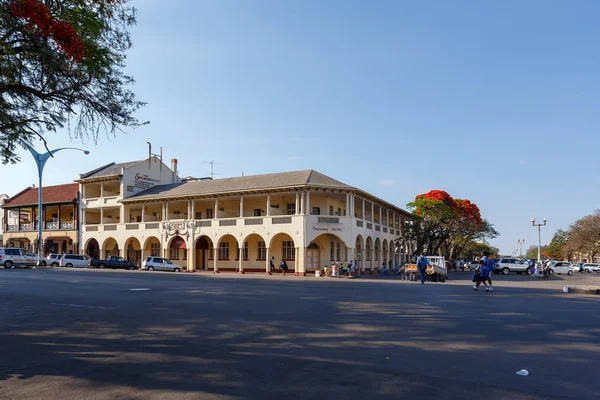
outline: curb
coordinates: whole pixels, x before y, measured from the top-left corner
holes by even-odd
[[[568,293],[587,294],[600,295],[600,287],[598,286],[564,286],[563,288],[563,292]]]

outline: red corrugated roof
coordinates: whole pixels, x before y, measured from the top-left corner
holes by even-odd
[[[42,198],[44,204],[53,203],[66,203],[73,202],[77,195],[80,186],[76,183],[68,184],[43,187]],[[2,207],[4,208],[27,205],[34,205],[38,203],[38,188],[28,187],[5,202]]]

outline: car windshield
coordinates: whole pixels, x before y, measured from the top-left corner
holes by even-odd
[[[24,255],[29,256],[34,256],[34,254],[32,252],[28,251],[23,251]]]
[[[169,260],[165,259],[164,262],[164,263],[168,264],[172,264],[173,263]]]

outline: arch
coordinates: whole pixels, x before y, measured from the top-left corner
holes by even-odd
[[[203,235],[196,238],[194,245],[194,260],[193,264],[195,269],[207,270],[209,267],[209,260],[213,260],[214,251],[213,250],[213,242],[211,238],[207,235]]]
[[[131,237],[126,240],[124,248],[125,254],[125,259],[130,262],[141,263],[142,253],[142,248],[140,243],[138,239],[134,237]]]
[[[187,244],[185,239],[179,235],[175,235],[170,241],[168,247],[168,258],[171,260],[180,260],[184,261],[187,260]]]
[[[275,258],[276,267],[280,265],[281,260],[285,260],[288,267],[288,272],[297,272],[296,265],[297,265],[296,254],[296,249],[297,245],[289,234],[281,232],[274,235],[271,239],[268,246],[269,247],[270,255]]]
[[[241,267],[244,272],[265,272],[267,269],[267,247],[265,238],[257,233],[249,233],[240,243],[242,248],[243,248],[241,256]]]
[[[160,239],[154,236],[150,236],[145,240],[143,248],[143,256],[154,256],[161,257],[161,246]]]
[[[118,244],[118,242],[112,237],[108,237],[104,242],[102,246],[102,251],[104,254],[104,258],[108,258],[111,256],[119,256],[120,254],[120,250]]]
[[[366,264],[371,265],[372,260],[373,242],[372,238],[370,236],[366,238],[365,249],[365,255],[364,260]]]
[[[100,259],[100,247],[98,241],[94,238],[89,238],[84,247],[85,254],[90,256],[91,258],[96,259]]]
[[[239,255],[239,249],[238,240],[231,234],[225,234],[218,239],[217,244],[217,258],[218,256],[217,265],[217,270],[224,270],[237,271],[238,267]]]

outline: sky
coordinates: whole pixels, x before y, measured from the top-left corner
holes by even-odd
[[[112,161],[121,162],[147,158],[147,140],[156,153],[161,145],[166,162],[177,157],[181,176],[208,176],[214,159],[215,178],[305,169],[314,169],[403,207],[417,195],[433,189],[447,190],[454,198],[466,198],[476,203],[501,235],[490,242],[507,255],[518,249],[517,239],[525,239],[525,248],[537,243],[537,229],[531,226],[530,217],[549,219],[542,231],[542,244],[550,241],[554,232],[600,207],[599,163],[600,54],[598,50],[600,1],[505,0],[501,1],[362,1],[134,0],[139,22],[132,30],[134,45],[127,60],[127,72],[135,77],[137,98],[149,103],[137,115],[151,124],[111,138],[100,137],[98,142],[70,140],[67,130],[46,136],[51,148],[74,146],[91,150],[89,157],[77,152],[60,152],[45,165],[44,185],[72,182],[79,174]],[[0,193],[14,194],[37,181],[37,172],[29,154],[22,150],[22,162],[17,165],[0,165]]]

